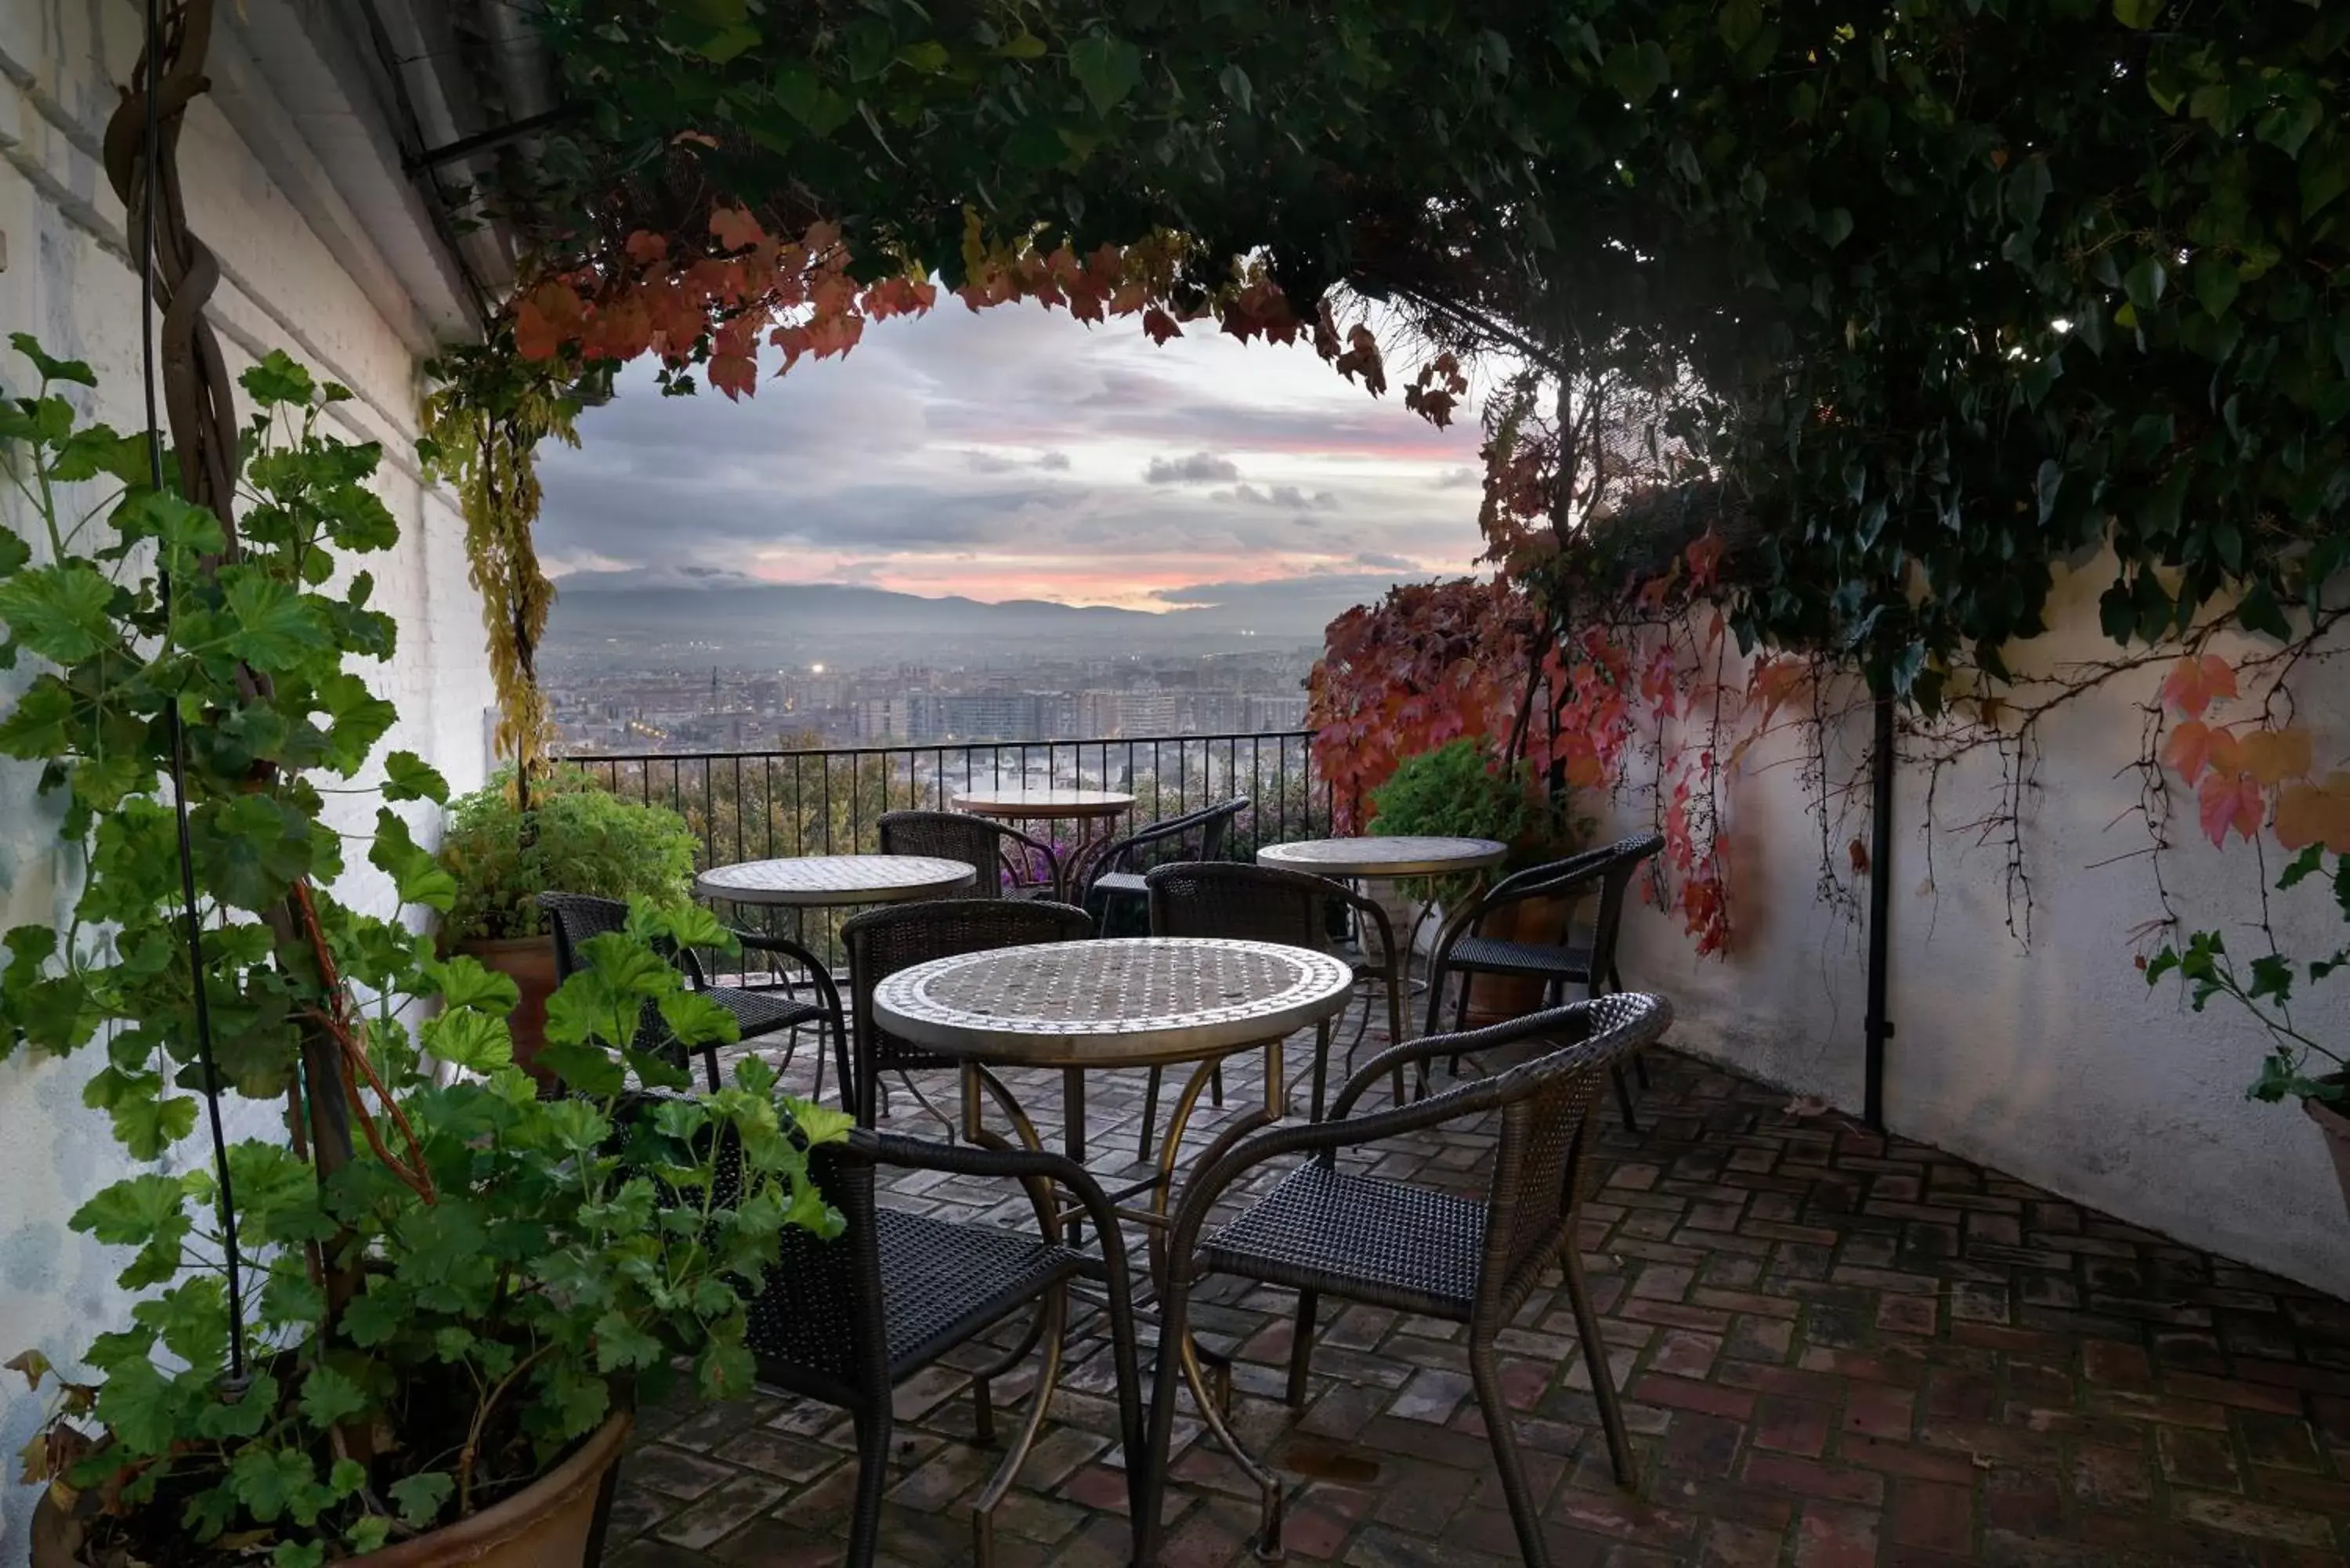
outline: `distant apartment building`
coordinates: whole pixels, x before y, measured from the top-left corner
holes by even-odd
[[[1132,691],[1091,690],[1078,694],[1076,717],[1080,733],[1088,738],[1156,736],[1185,732],[1188,700],[1183,693],[1146,689]]]
[[[957,692],[917,691],[910,694],[911,738],[919,742],[1020,740],[1042,738],[1039,694],[1016,691]]]
[[[1305,727],[1308,698],[1302,693],[1277,695],[1250,694],[1245,701],[1245,729],[1253,732],[1284,732],[1302,730]]]
[[[1246,699],[1241,693],[1229,691],[1200,691],[1191,698],[1192,732],[1201,734],[1222,734],[1241,732],[1250,728]]]
[[[913,702],[910,693],[883,697],[865,697],[853,706],[855,738],[862,742],[905,742],[913,737],[911,723]]]

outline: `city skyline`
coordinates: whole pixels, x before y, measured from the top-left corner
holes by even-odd
[[[804,363],[737,405],[705,389],[690,401],[660,398],[647,374],[625,375],[618,398],[581,417],[582,449],[548,452],[540,548],[553,572],[621,572],[654,584],[724,578],[877,587],[920,596],[1111,606],[1153,611],[1344,580],[1365,598],[1395,582],[1467,571],[1482,546],[1476,525],[1481,434],[1472,420],[1440,431],[1404,408],[1397,393],[1375,400],[1301,346],[1243,345],[1203,325],[1159,348],[1123,319],[1092,328],[1062,314],[1011,306],[973,314],[950,299],[926,318],[879,324],[845,360]]]

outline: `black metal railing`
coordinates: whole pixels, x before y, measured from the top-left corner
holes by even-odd
[[[701,840],[702,867],[761,858],[875,851],[879,815],[893,809],[951,809],[958,790],[1022,784],[1116,789],[1134,794],[1138,803],[1119,831],[1240,795],[1253,802],[1228,841],[1232,858],[1251,859],[1257,846],[1331,833],[1331,786],[1312,768],[1306,731],[1176,736],[914,744],[800,751],[730,751],[561,756],[618,794],[668,805],[684,817]],[[1037,836],[1074,844],[1078,831],[1073,823],[1016,823]]]

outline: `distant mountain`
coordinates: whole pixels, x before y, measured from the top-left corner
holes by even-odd
[[[960,597],[931,597],[855,586],[771,584],[728,574],[616,572],[574,573],[558,579],[546,644],[549,654],[590,659],[668,652],[713,652],[752,662],[838,659],[844,663],[983,657],[1013,653],[1099,656],[1133,651],[1211,651],[1320,641],[1329,620],[1350,606],[1385,592],[1388,578],[1333,576],[1183,590],[1184,607],[1159,613],[1030,600],[988,603]]]

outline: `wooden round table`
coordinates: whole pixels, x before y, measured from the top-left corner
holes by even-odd
[[[914,856],[845,855],[804,857],[753,861],[712,867],[695,877],[695,896],[743,904],[801,909],[884,904],[943,896],[970,888],[978,880],[975,867],[962,861]]]

